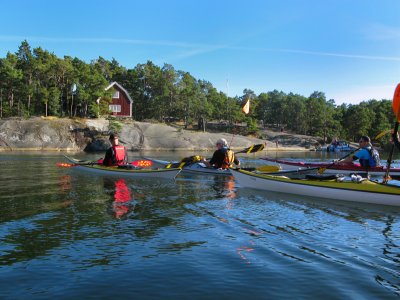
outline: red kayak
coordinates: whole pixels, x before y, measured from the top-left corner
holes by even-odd
[[[267,157],[263,158],[260,158],[274,164],[280,165],[282,169],[287,170],[292,170],[302,168],[323,168],[325,169],[324,173],[331,173],[350,174],[355,173],[359,174],[366,173],[366,169],[359,164],[339,165],[335,165],[331,163],[327,162],[318,162],[320,163],[294,161],[281,159],[275,159]],[[368,169],[368,173],[372,176],[384,176],[386,171],[386,167],[382,166],[377,167],[372,167]],[[389,175],[394,179],[400,178],[400,168],[390,168]]]

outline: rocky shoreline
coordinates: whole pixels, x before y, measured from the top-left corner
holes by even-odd
[[[120,140],[129,151],[153,150],[164,151],[196,150],[206,151],[215,149],[215,141],[220,138],[224,138],[229,142],[232,149],[241,149],[256,144],[265,143],[267,151],[306,151],[313,150],[318,142],[315,138],[265,130],[262,135],[267,138],[263,139],[223,133],[213,133],[185,130],[163,124],[158,124],[128,120],[122,121],[112,121],[105,119],[95,119],[43,118],[36,117],[27,119],[18,118],[0,119],[0,151],[83,151],[90,152],[103,151],[109,147],[108,136],[110,131],[119,131]]]

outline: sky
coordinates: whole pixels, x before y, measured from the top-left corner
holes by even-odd
[[[334,99],[336,104],[355,104],[372,99],[392,99],[395,88],[400,81],[400,0],[226,0],[116,0],[110,1],[96,0],[56,0],[14,1],[0,0],[0,58],[4,58],[8,52],[15,53],[23,40],[27,40],[32,48],[41,47],[61,57],[70,56],[89,62],[100,57],[110,60],[114,58],[123,66],[130,69],[149,60],[161,67],[165,64],[170,64],[177,70],[188,72],[197,79],[209,81],[216,88],[232,97],[243,96],[243,89],[249,89],[258,94],[275,90],[302,95],[308,97],[315,91],[324,92],[327,100]]]

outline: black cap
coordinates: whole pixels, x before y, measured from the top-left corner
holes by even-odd
[[[118,134],[114,133],[111,133],[109,139],[110,140],[115,140],[113,139],[118,138]]]

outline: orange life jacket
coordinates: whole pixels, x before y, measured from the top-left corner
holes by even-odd
[[[234,160],[235,158],[233,150],[227,149],[225,153],[225,157],[222,163],[221,168],[223,169],[227,169],[231,167],[233,167]]]

